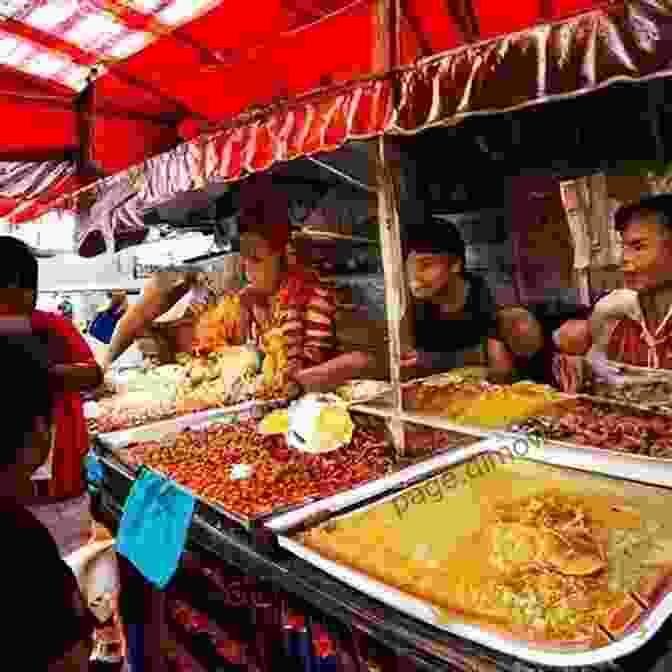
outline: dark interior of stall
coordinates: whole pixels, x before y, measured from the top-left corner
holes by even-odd
[[[617,83],[589,95],[532,106],[511,112],[469,118],[452,127],[433,129],[399,141],[403,151],[400,210],[402,233],[429,213],[456,223],[467,243],[467,266],[486,278],[499,304],[522,303],[555,298],[578,298],[573,270],[573,246],[559,189],[560,182],[600,173],[607,175],[609,195],[616,203],[631,201],[650,190],[647,174],[664,174],[672,140],[672,127],[666,111],[672,103],[672,85],[666,78],[642,83]],[[374,164],[370,144],[356,141],[332,153],[281,164],[270,170],[275,182],[290,196],[290,217],[297,234],[297,247],[309,263],[325,274],[351,285],[366,284],[368,304],[375,307],[377,317],[383,317],[382,265],[378,241]],[[176,228],[213,233],[219,250],[237,248],[238,185],[215,186],[211,192],[193,201],[193,193],[181,197],[188,205],[181,207],[179,200],[143,214],[145,224],[170,232]],[[617,268],[592,269],[591,288],[596,292],[618,286]]]
[[[429,130],[403,143],[408,158],[403,177],[408,182],[401,205],[402,232],[429,212],[455,222],[467,242],[467,266],[487,278],[499,303],[523,303],[555,297],[576,298],[575,279],[572,271],[573,247],[560,194],[559,183],[599,173],[605,173],[610,197],[617,203],[635,200],[650,190],[647,174],[662,175],[669,160],[672,128],[667,111],[672,102],[672,83],[664,79],[643,83],[618,83],[586,96],[546,103],[507,113],[466,119],[455,127]],[[591,288],[596,291],[618,287],[619,278],[616,267],[592,272]]]

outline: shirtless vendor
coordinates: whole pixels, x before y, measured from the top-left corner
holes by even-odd
[[[616,214],[615,224],[623,239],[623,256],[622,267],[625,289],[613,291],[597,304],[591,320],[594,344],[589,356],[597,376],[612,383],[619,382],[618,371],[607,364],[608,360],[641,367],[672,369],[672,195],[660,195],[646,198],[638,203],[622,207]]]

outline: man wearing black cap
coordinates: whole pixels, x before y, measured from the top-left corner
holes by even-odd
[[[459,232],[450,222],[431,218],[422,225],[411,230],[406,243],[406,269],[411,293],[416,300],[415,315],[416,350],[403,355],[401,365],[406,368],[444,370],[483,362],[484,345],[488,338],[496,338],[497,327],[495,302],[491,292],[483,279],[465,270],[465,244]]]

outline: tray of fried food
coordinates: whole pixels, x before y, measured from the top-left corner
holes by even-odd
[[[556,392],[550,387],[527,382],[523,382],[512,385],[496,385],[481,381],[459,383],[429,384],[425,382],[404,388],[404,410],[430,415],[438,415],[461,425],[493,429],[502,429],[508,427],[512,422],[524,420],[566,397]]]
[[[666,519],[670,491],[522,459],[506,460],[487,451],[444,472],[373,504],[279,539],[285,548],[381,601],[448,631],[513,656],[539,664],[568,667],[600,664],[631,653],[649,639],[672,613],[672,532]],[[443,520],[442,534],[436,535],[436,520]]]
[[[534,433],[556,443],[580,446],[619,453],[626,453],[639,459],[663,461],[672,460],[672,417],[646,409],[640,409],[616,402],[582,397],[572,400],[565,400],[547,407],[544,412],[519,423],[514,423],[509,429],[516,432]]]

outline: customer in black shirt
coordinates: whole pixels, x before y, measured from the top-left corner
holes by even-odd
[[[416,350],[403,354],[402,367],[431,371],[447,370],[483,361],[486,340],[497,336],[496,308],[493,296],[484,280],[465,270],[465,244],[459,232],[450,222],[432,218],[411,230],[406,245],[406,268],[410,291],[414,299]]]

